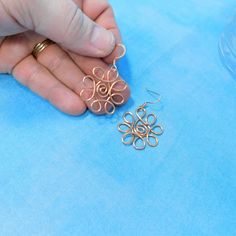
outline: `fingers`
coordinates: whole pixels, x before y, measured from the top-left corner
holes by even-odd
[[[28,32],[26,33],[20,34],[13,36],[7,37],[2,43],[0,50],[0,60],[1,62],[0,67],[0,71],[4,72],[11,73],[15,65],[16,65],[26,57],[30,55],[32,51],[34,46],[39,42],[43,41],[45,39],[44,37],[32,32]]]
[[[85,75],[78,67],[69,56],[66,52],[61,49],[58,45],[54,44],[47,47],[44,51],[40,53],[37,59],[39,63],[46,67],[54,76],[64,84],[71,89],[75,91],[82,79]]]
[[[28,29],[36,32],[56,42],[66,48],[80,54],[98,57],[103,57],[109,55],[115,47],[115,38],[111,32],[100,26],[83,13],[76,3],[72,0],[35,0],[32,4],[32,0],[20,0],[16,1],[0,0],[4,2],[9,13],[15,21],[19,22],[17,26],[21,25],[24,29]]]
[[[83,88],[83,79],[85,75],[80,69],[73,61],[66,52],[62,50],[59,46],[54,44],[55,45],[51,45],[45,49],[42,53],[40,53],[37,59],[39,63],[49,70],[51,74],[55,76],[58,80],[70,89],[74,91],[79,97]],[[91,104],[94,100],[92,98],[90,102],[86,101],[85,102],[88,108],[92,111],[93,111]],[[100,110],[99,114],[104,114],[104,110]]]
[[[96,0],[98,1],[90,0],[86,0],[83,6],[83,10],[85,13],[87,15],[99,25],[100,25],[106,29],[111,31],[114,35],[116,39],[116,44],[118,44],[122,41],[119,29],[117,25],[112,7],[108,2],[107,0]],[[107,56],[104,60],[107,63],[111,63],[113,59],[117,54],[118,52],[118,48],[115,48],[111,54]]]
[[[115,45],[115,39],[112,33],[94,22],[89,17],[85,15],[73,0],[35,0],[33,5],[31,0],[27,0],[28,3],[27,14],[23,11],[20,15],[23,17],[22,24],[26,24],[25,22],[31,22],[31,24],[27,24],[27,27],[48,38],[56,42],[66,48],[80,54],[98,57],[103,57],[111,53]],[[26,0],[20,0],[23,4]]]
[[[109,66],[101,60],[92,58],[80,57],[82,61],[85,59],[84,63],[78,63],[73,62],[72,58],[61,48],[57,45],[54,44],[47,47],[44,51],[40,53],[37,60],[44,69],[44,74],[51,78],[52,77],[65,87],[66,87],[66,91],[71,90],[70,94],[71,93],[77,96],[77,99],[75,101],[75,108],[77,103],[78,98],[80,98],[81,92],[84,88],[83,79],[85,75],[90,74],[94,67],[99,66],[105,69]],[[32,50],[36,43],[43,41],[45,37],[37,35],[31,32],[22,34],[15,37],[9,37],[4,41],[0,51],[0,61],[5,63],[5,68],[9,73],[13,71],[18,80],[21,81],[21,79],[32,77],[30,73],[31,69],[27,67],[31,67],[33,63],[23,63],[24,58],[29,58],[31,54]],[[63,109],[64,100],[54,100],[48,99],[61,110],[62,110],[70,114],[78,114],[83,111],[75,109],[71,111],[67,109]],[[44,89],[35,89],[34,84],[32,88],[30,82],[28,87],[40,95],[47,98],[47,95],[40,93],[46,90]],[[94,112],[94,109],[92,109],[92,103],[95,99],[91,99],[87,104],[88,108]],[[16,73],[14,68],[20,68],[20,75]],[[99,114],[103,114],[105,113],[104,109],[99,110]],[[29,71],[30,75],[21,74],[21,73]],[[128,93],[125,97],[124,101],[126,101],[129,95]],[[78,67],[78,64],[82,65],[82,69]],[[37,88],[38,80],[37,80],[36,87]],[[63,102],[60,106],[59,102]],[[44,80],[39,80],[43,83]],[[2,71],[1,67],[0,71]]]
[[[16,79],[24,85],[28,87],[34,92],[46,99],[53,105],[63,112],[73,115],[79,115],[85,112],[86,108],[84,103],[79,96],[74,93],[64,85],[55,78],[47,69],[36,61],[33,56],[29,56],[22,61],[14,68],[13,73]]]
[[[11,32],[6,32],[3,34],[8,35],[26,31],[30,29],[46,37],[51,39],[66,48],[82,55],[97,57],[105,57],[113,51],[116,43],[120,42],[120,34],[113,17],[112,16],[112,10],[107,1],[103,0],[94,1],[88,0],[82,6],[82,2],[77,0],[53,0],[49,1],[45,0],[35,0],[33,5],[31,0],[23,0],[15,1],[1,0],[0,3],[4,3],[4,7],[0,7],[0,9],[7,9],[7,13],[10,18],[10,23],[7,24],[0,22],[0,29],[7,25],[6,30],[14,30]],[[106,59],[107,62],[111,62],[112,55]],[[80,7],[85,8],[85,14],[81,11]],[[88,12],[89,16],[86,15],[86,11]],[[95,22],[89,18],[96,20]],[[3,11],[6,15],[6,10]],[[2,33],[5,30],[1,30]],[[116,40],[113,34],[115,34]]]

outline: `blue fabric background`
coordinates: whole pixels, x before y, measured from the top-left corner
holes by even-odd
[[[120,62],[121,73],[131,86],[133,98],[112,117],[97,117],[88,112],[83,117],[70,117],[59,112],[42,99],[20,85],[10,76],[0,74],[0,235],[45,236],[81,236],[119,235],[162,236],[184,235],[189,236],[236,236],[236,83],[222,65],[218,53],[218,41],[223,30],[234,14],[235,0],[173,0],[121,1],[112,1],[128,52],[126,58]],[[122,145],[116,127],[124,111],[133,110],[150,97],[145,90],[146,86],[162,94],[162,105],[152,107],[165,127],[165,134],[160,136],[160,147],[139,152]]]

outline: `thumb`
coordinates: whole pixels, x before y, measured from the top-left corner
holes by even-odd
[[[110,54],[113,50],[115,46],[115,38],[113,33],[98,25],[83,13],[73,0],[34,0],[36,1],[28,0],[28,8],[29,14],[25,14],[25,8],[22,12],[24,18],[30,16],[28,21],[24,19],[21,23],[26,27],[54,41],[64,47],[74,52],[87,56],[104,57]]]

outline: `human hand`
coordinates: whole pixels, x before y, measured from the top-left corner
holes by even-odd
[[[91,73],[92,69],[98,66],[107,70],[109,65],[116,54],[115,44],[121,42],[120,34],[111,7],[106,0],[34,0],[0,0],[0,72],[7,73],[12,73],[19,82],[28,87],[33,91],[49,101],[60,110],[69,114],[76,115],[82,114],[87,108],[91,109],[91,103],[84,102],[79,95],[82,89],[82,81],[84,76]],[[31,54],[33,49],[36,44],[45,40],[47,37],[57,43],[49,46],[38,56],[37,61]],[[123,93],[126,102],[130,93],[128,87]]]

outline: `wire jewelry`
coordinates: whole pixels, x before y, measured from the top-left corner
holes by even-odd
[[[117,66],[117,61],[123,57],[126,53],[126,47],[122,44],[118,44],[117,47],[122,50],[121,54],[115,57],[110,67],[107,71],[100,67],[94,67],[92,71],[92,75],[88,75],[84,77],[82,82],[83,84],[83,88],[80,93],[82,99],[87,102],[91,102],[91,108],[93,112],[98,113],[102,111],[110,115],[114,114],[116,107],[121,105],[124,103],[125,99],[121,93],[127,89],[127,83],[119,78],[119,72]]]
[[[160,102],[160,97],[154,101],[148,101],[138,107],[135,111],[135,113],[129,112],[124,113],[123,118],[123,123],[118,124],[118,130],[123,133],[122,138],[122,143],[126,145],[132,145],[137,150],[141,150],[145,149],[147,145],[151,147],[156,147],[159,142],[158,136],[162,135],[164,131],[163,127],[157,123],[157,116],[153,113],[147,113],[147,107],[156,103]],[[152,95],[160,95],[153,91],[146,89]]]

